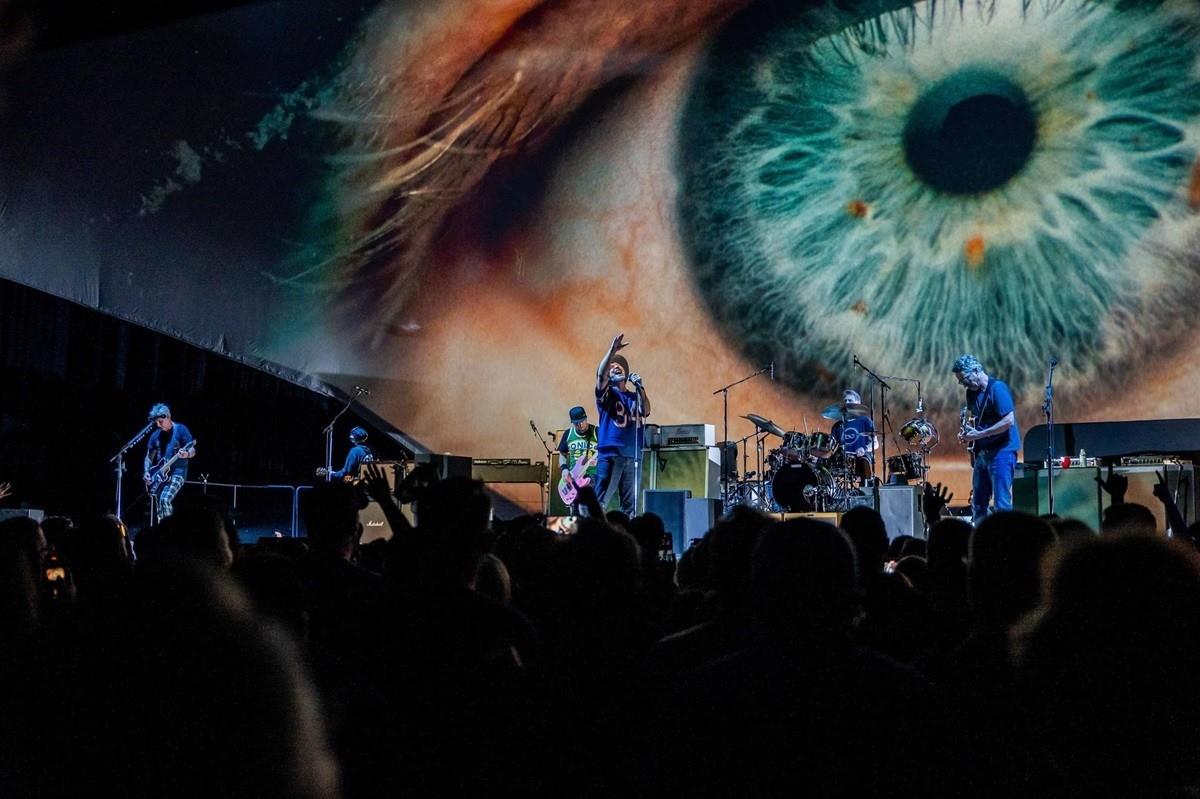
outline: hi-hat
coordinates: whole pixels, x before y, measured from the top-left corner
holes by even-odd
[[[848,419],[869,416],[870,414],[867,406],[859,403],[837,403],[828,406],[821,411],[820,415],[824,418],[832,420],[839,420],[844,417]]]
[[[757,414],[750,413],[741,417],[752,422],[759,431],[765,433],[775,435],[781,437],[785,437],[785,431],[778,425],[772,421]]]

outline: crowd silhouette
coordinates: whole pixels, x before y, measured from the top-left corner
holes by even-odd
[[[604,516],[592,491],[580,492],[590,512],[570,534],[554,533],[537,516],[495,521],[482,483],[417,475],[394,492],[373,465],[362,486],[325,483],[303,497],[308,539],[267,540],[242,548],[228,511],[205,496],[180,497],[175,515],[129,539],[119,519],[11,518],[0,523],[0,668],[6,687],[0,712],[0,789],[8,796],[254,797],[593,796],[1195,796],[1200,790],[1200,697],[1190,686],[1200,667],[1200,554],[1166,488],[1157,492],[1173,533],[1160,530],[1150,509],[1125,503],[1120,480],[1097,478],[1113,501],[1098,532],[1075,520],[997,512],[976,527],[943,513],[946,493],[927,488],[928,538],[892,536],[869,507],[843,514],[839,527],[810,518],[779,520],[738,507],[675,561],[661,518]],[[358,547],[364,492],[380,505],[392,529],[389,541]],[[396,498],[415,503],[415,527]]]

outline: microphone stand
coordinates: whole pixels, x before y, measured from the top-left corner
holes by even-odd
[[[634,516],[639,515],[638,511],[643,498],[642,493],[641,478],[643,459],[644,433],[643,402],[642,398],[645,391],[640,380],[634,386],[636,399],[635,424],[634,493],[635,497]]]
[[[108,463],[115,463],[116,484],[115,497],[115,515],[117,519],[123,522],[122,515],[122,492],[123,474],[125,470],[124,455],[154,428],[154,421],[150,420],[145,427],[132,438],[110,459]]]
[[[346,403],[330,421],[323,431],[325,439],[325,458],[324,465],[326,482],[331,481],[333,444],[333,429],[336,422],[349,408],[352,403],[360,396],[366,393],[362,388],[356,386],[354,394],[346,399]]]
[[[771,370],[770,365],[714,391],[711,395],[723,394],[723,442],[729,442],[728,397],[729,389],[754,378]],[[729,503],[728,476],[730,471],[726,462],[727,458],[726,447],[722,446],[721,462],[722,466],[722,511],[729,511]]]
[[[878,384],[880,391],[880,412],[881,422],[877,429],[882,433],[887,420],[886,401],[886,392],[891,389],[890,385],[872,370],[862,363],[855,354],[853,358],[853,365],[863,371]],[[882,485],[877,485],[874,494],[874,509],[880,513]],[[886,435],[881,435],[881,450],[880,457],[886,469]],[[872,422],[874,425],[874,419],[872,415]]]
[[[547,483],[545,487],[543,505],[543,516],[549,518],[549,512],[550,494],[552,478],[550,474],[550,465],[552,457],[550,448],[546,443],[536,425],[531,418],[530,425],[535,437],[543,447],[547,456]]]
[[[1045,389],[1045,396],[1042,409],[1046,418],[1047,430],[1047,463],[1048,467],[1047,484],[1048,514],[1054,514],[1054,430],[1053,407],[1053,375],[1057,361],[1054,357],[1049,360],[1047,383]]]

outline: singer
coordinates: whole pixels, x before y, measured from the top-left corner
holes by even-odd
[[[194,437],[186,425],[172,420],[170,407],[160,401],[149,410],[148,418],[156,428],[148,439],[144,462],[143,480],[149,493],[157,500],[157,509],[151,513],[155,524],[173,514],[173,500],[186,481],[189,460],[195,456]],[[154,473],[166,468],[165,479],[155,484]]]
[[[1012,509],[1012,488],[1016,457],[1020,444],[1014,404],[1010,390],[1004,382],[989,376],[980,361],[971,355],[964,354],[954,362],[953,372],[960,385],[966,388],[966,407],[976,420],[974,428],[959,432],[959,440],[965,443],[974,442],[975,461],[972,479],[972,500],[973,522],[977,525],[988,513]]]
[[[597,480],[597,492],[602,508],[606,506],[614,489],[619,490],[621,511],[632,518],[636,511],[635,459],[642,446],[640,418],[650,415],[650,402],[639,375],[630,373],[627,359],[617,353],[628,346],[621,333],[614,337],[607,352],[597,368],[595,392],[599,421]],[[633,391],[627,389],[627,382],[635,386]]]

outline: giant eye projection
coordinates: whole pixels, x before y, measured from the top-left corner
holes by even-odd
[[[960,352],[979,352],[1021,392],[1039,384],[1047,356],[1060,357],[1069,387],[1085,391],[1171,350],[1187,316],[1200,278],[1200,169],[1196,168],[1200,125],[1200,16],[1193,2],[1107,2],[1087,0],[966,0],[912,4],[848,3],[833,11],[757,9],[722,30],[693,84],[680,125],[680,225],[695,278],[710,312],[751,360],[783,363],[785,378],[799,391],[829,390],[850,379],[854,354],[869,359],[887,374],[944,375]],[[949,381],[931,384],[935,401],[951,403],[958,394]]]

